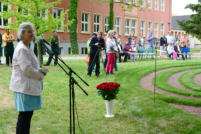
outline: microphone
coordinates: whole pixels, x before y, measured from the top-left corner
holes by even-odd
[[[54,54],[50,47],[50,44],[44,39],[43,39],[41,44],[43,45],[46,51],[49,55],[53,55]],[[47,44],[47,45],[46,46],[46,44]]]

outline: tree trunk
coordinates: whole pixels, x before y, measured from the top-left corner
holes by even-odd
[[[69,21],[72,21],[71,25],[69,26],[70,42],[73,55],[74,54],[78,54],[78,49],[77,34],[77,12],[78,0],[70,0],[70,4],[69,17]]]
[[[113,0],[110,0],[110,9],[109,13],[110,11],[109,18],[109,30],[113,30],[114,20],[114,11],[113,10],[114,4]]]

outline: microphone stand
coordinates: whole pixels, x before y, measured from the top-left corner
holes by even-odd
[[[58,63],[58,64],[61,69],[65,72],[65,74],[69,76],[69,94],[70,98],[69,96],[70,110],[70,134],[75,134],[75,98],[74,85],[76,84],[84,93],[84,94],[88,96],[88,94],[79,84],[72,75],[73,74],[75,74],[85,85],[89,86],[89,84],[80,77],[73,69],[64,62],[62,58],[58,56],[59,61],[63,63],[64,66],[68,68],[69,72],[66,71],[63,66],[62,67],[60,63]],[[47,41],[43,39],[43,43],[42,43],[44,47],[46,52],[50,55],[53,55],[53,53],[48,47],[46,44],[50,45]],[[54,56],[53,59],[54,60],[55,60]]]

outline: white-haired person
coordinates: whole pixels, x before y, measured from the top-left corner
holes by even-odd
[[[178,59],[177,58],[177,53],[175,52],[173,44],[171,42],[167,43],[169,44],[167,47],[167,51],[170,59],[173,55],[174,60]]]
[[[114,35],[113,29],[112,31],[111,29],[108,33],[107,38],[108,36],[107,40],[107,44],[106,42],[107,46],[106,51],[108,59],[106,69],[106,73],[108,76],[109,72],[111,74],[113,74],[113,70],[115,62],[115,56],[118,51],[116,44],[116,43],[113,37]]]
[[[18,37],[20,40],[15,49],[13,59],[13,63],[12,74],[10,84],[10,90],[14,91],[14,95],[15,105],[16,108],[19,112],[17,124],[16,129],[16,134],[28,134],[30,133],[30,129],[31,119],[34,111],[37,110],[41,109],[42,103],[41,93],[42,91],[42,81],[48,70],[44,69],[41,69],[40,66],[39,62],[33,51],[30,47],[31,41],[33,40],[34,36],[34,29],[32,24],[28,22],[23,22],[25,23],[20,24],[18,32]]]

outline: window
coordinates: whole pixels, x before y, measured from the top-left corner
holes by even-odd
[[[115,2],[120,2],[120,0],[115,0]]]
[[[38,18],[42,17],[46,17],[46,10],[44,10],[46,9],[42,10],[42,12],[38,14]]]
[[[109,17],[107,16],[105,16],[105,26],[104,30],[105,28],[105,33],[107,33],[109,29]]]
[[[119,18],[115,18],[115,30],[119,35],[120,33],[120,29],[121,19]]]
[[[68,47],[68,54],[72,54],[71,47]]]
[[[132,3],[135,4],[137,3],[136,0],[132,0]]]
[[[161,0],[161,11],[165,11],[165,0]]]
[[[64,48],[62,47],[60,47],[60,54],[64,54]]]
[[[145,35],[145,22],[143,21],[141,21],[140,26],[140,32],[141,32],[144,37]]]
[[[148,8],[152,8],[152,0],[148,0]]]
[[[100,15],[94,15],[94,32],[96,33],[100,31],[101,30],[100,27],[100,21],[101,23]]]
[[[87,54],[88,52],[86,47],[82,47],[81,50],[81,54]]]
[[[136,32],[136,20],[132,20],[131,28],[131,32],[134,33],[135,36]]]
[[[164,24],[161,24],[160,27],[160,36],[163,36],[164,34]]]
[[[24,8],[18,8],[18,12],[24,13],[23,14],[24,16],[28,16],[28,10]]]
[[[81,27],[81,32],[85,33],[89,33],[89,14],[87,13],[82,13]]]
[[[158,36],[158,23],[154,23],[154,33],[157,38]]]
[[[129,19],[125,19],[125,34],[128,35],[129,35],[130,31],[129,33],[130,20]]]
[[[150,22],[148,22],[148,34],[150,34],[152,29],[152,23]]]
[[[53,10],[53,16],[54,18],[58,18],[61,17],[61,13],[63,12],[63,9],[59,9],[55,8]],[[61,23],[57,25],[57,30],[62,30],[63,28],[63,22],[61,22]]]
[[[157,10],[158,10],[158,0],[155,0],[154,5],[154,9]]]
[[[129,35],[131,31],[133,33],[134,33],[135,36],[136,34],[137,30],[136,32],[137,29],[136,24],[137,26],[137,21],[134,19],[125,19],[125,35]]]
[[[144,7],[145,5],[145,0],[141,0],[141,4],[140,2],[141,7]]]
[[[0,22],[0,26],[7,26],[8,22],[8,19],[4,19],[4,17],[3,16],[0,16],[1,19]],[[4,5],[1,1],[0,4],[0,15],[1,15],[1,12],[9,10],[8,9],[8,5]]]
[[[126,3],[128,4],[132,3],[130,1],[132,0],[126,0]]]

